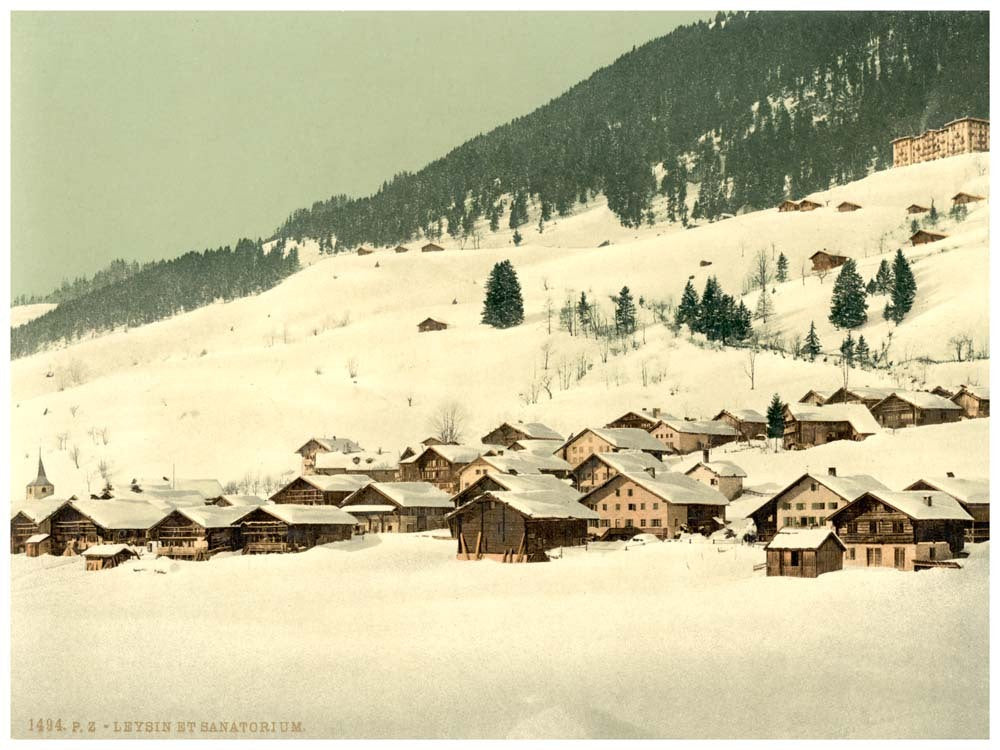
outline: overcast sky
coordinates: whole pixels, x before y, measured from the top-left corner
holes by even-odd
[[[12,293],[45,293],[66,277],[90,274],[115,257],[147,261],[234,242],[240,236],[267,236],[295,209],[337,193],[368,194],[398,171],[417,169],[471,137],[536,108],[633,47],[712,13],[330,13],[265,13],[15,13],[12,18]]]

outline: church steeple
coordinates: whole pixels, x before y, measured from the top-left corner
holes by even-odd
[[[26,495],[27,499],[41,499],[49,496],[54,493],[54,486],[48,479],[45,472],[40,450],[39,449],[38,464],[38,470],[36,478],[27,485]]]

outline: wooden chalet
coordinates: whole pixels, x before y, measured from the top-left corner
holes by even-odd
[[[85,559],[85,570],[90,571],[95,571],[113,568],[130,559],[138,556],[137,552],[127,544],[98,544],[88,548],[82,554]]]
[[[962,408],[963,416],[969,418],[989,417],[990,411],[989,386],[963,385],[951,400]]]
[[[879,431],[878,425],[871,413],[863,404],[844,403],[815,406],[809,404],[790,403],[785,405],[784,411],[785,427],[783,441],[785,449],[801,449],[823,444],[837,440],[862,440]]]
[[[173,508],[166,504],[159,505],[144,501],[115,499],[107,500],[70,500],[53,513],[49,520],[53,555],[73,555],[97,544],[125,544],[131,546],[144,546],[149,539],[149,530],[165,517]]]
[[[612,453],[600,452],[591,455],[572,470],[573,485],[582,492],[587,492],[620,473],[634,473],[645,472],[654,478],[669,471],[669,466],[665,461],[647,452],[636,450],[626,450]]]
[[[481,443],[489,445],[498,445],[506,448],[519,441],[528,440],[552,440],[562,442],[565,438],[547,425],[537,422],[524,423],[519,421],[514,423],[504,422],[481,438]]]
[[[906,210],[907,214],[916,214],[929,212],[930,208],[917,204],[910,204]]]
[[[907,491],[922,491],[943,492],[955,499],[972,518],[971,525],[966,528],[966,543],[977,543],[989,540],[989,523],[990,509],[989,480],[957,478],[950,474],[945,477],[936,477],[921,479],[903,489]]]
[[[930,567],[953,567],[948,562],[964,548],[965,526],[972,523],[972,518],[955,499],[942,492],[916,491],[880,491],[866,493],[853,502],[835,512],[829,520],[846,547],[845,566],[887,567],[910,571]]]
[[[505,491],[489,491],[475,497],[448,514],[447,519],[453,537],[457,542],[457,560],[493,559],[502,562],[538,562],[548,560],[547,552],[553,548],[584,545],[588,538],[588,523],[596,522],[597,514],[576,500],[568,499],[564,491],[531,490],[519,492]]]
[[[801,212],[802,211],[812,211],[817,209],[822,208],[822,204],[806,199],[802,199],[804,200],[799,201],[797,210]]]
[[[529,475],[548,474],[561,478],[569,477],[572,469],[568,462],[556,455],[537,454],[524,451],[516,452],[511,451],[505,455],[485,455],[479,457],[464,467],[459,474],[458,484],[460,489],[464,489],[489,472],[519,475]]]
[[[448,328],[448,324],[429,317],[418,323],[418,332],[425,332],[445,330]]]
[[[832,392],[830,391],[820,391],[811,389],[799,399],[799,403],[817,405],[822,405],[826,403]]]
[[[243,554],[259,554],[297,552],[319,545],[350,539],[357,521],[353,516],[334,506],[320,506],[281,504],[267,504],[253,509],[239,520],[239,531],[243,547]]]
[[[434,243],[428,243],[421,247],[421,252],[438,252],[445,251],[443,247]]]
[[[737,429],[724,421],[704,420],[667,419],[660,421],[650,430],[650,434],[667,447],[671,454],[685,454],[714,447],[735,441],[740,435]]]
[[[825,404],[862,404],[870,410],[877,404],[893,393],[894,389],[885,387],[841,387],[834,391],[827,400]]]
[[[630,428],[635,428],[644,430],[648,432],[655,426],[660,419],[674,419],[673,415],[669,414],[657,407],[649,409],[642,409],[638,411],[629,411],[604,426],[609,429]]]
[[[352,453],[320,453],[315,458],[314,471],[316,475],[332,476],[345,475],[364,476],[376,481],[396,481],[399,477],[399,460],[394,454],[383,451],[374,452],[360,451]]]
[[[241,545],[238,522],[257,506],[220,507],[212,505],[203,507],[187,507],[175,509],[150,530],[150,537],[155,540],[157,555],[173,559],[207,560],[219,552],[237,550]]]
[[[309,474],[314,473],[316,456],[320,453],[331,452],[352,453],[362,451],[361,446],[352,440],[344,438],[339,438],[333,437],[312,437],[295,451],[302,456],[302,474]]]
[[[743,481],[748,475],[743,469],[734,463],[727,461],[709,461],[709,452],[707,448],[703,453],[703,460],[699,462],[686,471],[685,475],[705,484],[720,492],[728,500],[733,500],[741,495],[743,491]]]
[[[39,535],[49,535],[51,530],[50,520],[52,515],[63,506],[67,504],[70,500],[57,500],[53,498],[49,498],[42,500],[33,500],[22,502],[12,511],[11,522],[11,554],[28,552],[27,545],[29,540]],[[50,539],[48,546],[52,547]]]
[[[394,249],[394,252],[398,254],[405,253],[409,252],[409,248],[405,246],[401,245],[397,245]]]
[[[798,204],[794,201],[786,199],[780,202],[777,207],[778,212],[794,212],[799,210]]]
[[[724,409],[715,416],[712,421],[719,421],[729,425],[735,429],[742,438],[746,440],[766,438],[767,430],[767,419],[763,414],[751,409],[738,409],[728,410]]]
[[[814,252],[809,258],[812,263],[812,271],[815,272],[829,271],[844,264],[849,258],[846,256],[830,253],[824,250]]]
[[[404,482],[428,482],[450,494],[456,493],[459,489],[459,477],[463,469],[481,455],[490,452],[490,447],[483,446],[439,444],[424,446],[422,450],[400,460],[400,480]]]
[[[362,246],[357,249],[357,255],[361,256],[368,255],[372,254],[374,251],[368,248]]]
[[[131,483],[131,491],[135,494],[143,494],[182,504],[190,502],[196,504],[195,495],[200,496],[205,502],[213,502],[224,495],[224,490],[219,480],[211,478],[164,478],[157,479],[133,479]],[[122,492],[113,492],[112,496],[117,497],[121,496]]]
[[[895,391],[884,399],[871,407],[872,414],[883,428],[894,429],[959,421],[962,415],[962,407],[946,398],[922,391]]]
[[[945,239],[947,235],[939,233],[931,232],[921,229],[910,236],[909,240],[912,246],[931,243]]]
[[[329,475],[311,474],[298,477],[280,489],[268,499],[277,504],[314,505],[326,505],[339,506],[353,493],[373,480],[369,476],[354,474],[345,474]]]
[[[588,529],[591,534],[599,536],[614,528],[636,528],[661,538],[674,538],[684,531],[710,533],[724,525],[725,511],[728,500],[717,490],[690,477],[672,472],[662,473],[655,478],[644,472],[617,474],[589,492],[579,501],[596,512],[597,518]]]
[[[220,507],[254,507],[265,504],[266,500],[258,496],[254,495],[225,494],[211,504]]]
[[[770,531],[772,535],[778,529],[789,527],[806,528],[827,525],[827,520],[834,512],[852,502],[866,492],[889,490],[886,486],[874,477],[862,474],[839,476],[835,467],[830,467],[826,473],[807,472],[773,495],[768,502],[774,510],[775,526]]]
[[[639,450],[649,453],[657,458],[661,458],[669,451],[666,445],[644,430],[637,428],[585,428],[579,433],[570,437],[558,450],[558,454],[574,468],[593,454],[600,453],[618,452],[624,450]]]
[[[960,388],[961,387],[954,387],[948,386],[948,387],[937,385],[929,393],[949,399],[953,398]]]
[[[863,207],[857,204],[848,201],[844,201],[836,206],[838,212],[852,212],[860,209]]]
[[[446,527],[445,516],[453,507],[450,494],[426,482],[373,482],[355,492],[345,502],[342,508],[357,519],[356,530],[367,533],[397,532],[410,533]]]
[[[847,548],[833,530],[828,528],[815,529],[781,529],[765,546],[767,576],[785,576],[814,578],[822,574],[842,570],[844,554]]]
[[[986,200],[984,196],[966,193],[967,192],[959,192],[951,198],[953,204],[960,205]]]
[[[568,500],[579,500],[582,495],[567,482],[552,475],[544,474],[506,474],[498,472],[490,472],[483,475],[453,496],[451,500],[453,506],[456,508],[489,491],[508,492],[525,492],[542,490],[562,496]]]
[[[52,542],[51,535],[47,533],[38,533],[26,539],[24,545],[25,553],[27,557],[36,557],[45,554],[51,554],[52,548]]]

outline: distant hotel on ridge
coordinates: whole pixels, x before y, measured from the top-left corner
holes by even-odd
[[[951,121],[941,128],[929,130],[918,136],[906,136],[895,139],[891,142],[893,150],[893,168],[967,153],[989,151],[989,120],[980,118],[966,117]]]

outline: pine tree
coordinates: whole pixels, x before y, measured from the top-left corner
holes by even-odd
[[[700,312],[699,297],[692,283],[689,279],[684,289],[681,300],[675,312],[675,321],[678,326],[687,324],[692,332],[696,329]]]
[[[863,368],[867,368],[871,363],[871,355],[870,348],[863,335],[860,335],[854,350],[854,357],[858,364]]]
[[[877,283],[875,277],[869,280],[866,286],[866,292],[870,297],[878,292],[878,288]]]
[[[916,292],[916,283],[909,263],[900,248],[894,258],[893,267],[893,282],[890,292],[891,301],[886,307],[884,313],[885,318],[899,324],[912,307]]]
[[[522,323],[524,317],[521,290],[515,270],[508,259],[495,264],[486,283],[486,294],[483,307],[482,322],[497,328],[508,328]]]
[[[761,290],[754,313],[754,318],[761,320],[765,325],[768,319],[773,313],[773,306],[770,294],[766,288]]]
[[[879,293],[884,294],[889,293],[893,284],[893,274],[887,259],[883,259],[880,264],[875,279],[876,286]]]
[[[733,337],[738,341],[745,341],[753,335],[753,331],[751,323],[751,314],[749,310],[741,300],[735,311],[735,317],[733,323]]]
[[[515,229],[512,239],[515,245],[515,246],[519,246],[523,238],[519,231]]]
[[[821,344],[815,329],[815,324],[811,321],[809,330],[803,348],[803,352],[809,355],[811,360],[815,360],[815,358],[821,354]]]
[[[910,225],[910,235],[914,234],[920,230],[919,223],[917,219],[912,219]]]
[[[853,259],[848,259],[843,265],[834,286],[829,321],[839,328],[854,328],[863,324],[867,319],[867,306],[865,286]]]
[[[636,327],[636,308],[631,294],[627,286],[623,286],[621,292],[615,299],[615,320],[616,332],[621,336],[629,335],[635,331]]]
[[[785,424],[784,417],[784,406],[778,394],[775,392],[768,407],[766,415],[767,421],[767,434],[769,438],[776,439],[783,437]]]
[[[841,357],[846,361],[849,366],[853,366],[855,351],[855,342],[850,331],[848,331],[848,334],[842,342],[840,348]]]
[[[930,209],[928,213],[927,222],[930,226],[936,226],[938,222],[939,215],[934,202],[932,198]]]
[[[783,252],[779,254],[777,262],[777,282],[785,282],[788,278],[788,261]]]
[[[703,333],[711,340],[716,340],[719,324],[719,317],[721,298],[721,290],[715,277],[711,275],[706,281],[699,305],[699,312],[697,320],[697,327],[693,331]]]
[[[576,314],[579,324],[580,330],[585,331],[590,326],[591,318],[591,309],[585,292],[581,292],[580,299],[576,307]]]

